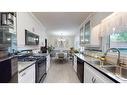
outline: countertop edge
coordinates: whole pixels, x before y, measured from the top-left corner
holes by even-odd
[[[11,59],[18,56],[15,55],[14,56],[10,56],[5,58],[1,58],[0,61],[0,62]]]
[[[107,77],[110,78],[113,81],[117,83],[124,83],[127,82],[127,81],[121,80],[122,79],[115,78],[106,73],[104,70],[102,70],[103,68],[100,68],[92,64],[92,63],[91,63],[86,60],[80,57],[80,56],[84,56],[85,57],[83,54],[79,54],[79,53],[73,54],[88,64],[89,65],[100,72],[98,71]],[[93,58],[93,59],[96,59],[96,58]],[[117,77],[114,75],[115,77]],[[81,55],[79,56],[79,55]],[[91,57],[92,58],[92,57]]]

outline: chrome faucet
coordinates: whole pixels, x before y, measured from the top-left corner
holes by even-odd
[[[111,50],[114,50],[118,52],[117,65],[120,65],[120,53],[119,49],[115,48],[111,48],[107,49],[108,50],[104,53],[104,57],[106,57],[107,53]]]

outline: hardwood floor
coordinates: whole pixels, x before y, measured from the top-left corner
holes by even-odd
[[[61,62],[62,61],[57,61],[54,59],[52,59],[51,62],[51,66],[44,81],[44,83],[80,83],[79,79],[78,79],[77,75],[74,70],[72,66],[72,62],[65,61]]]

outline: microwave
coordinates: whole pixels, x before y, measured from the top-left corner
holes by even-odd
[[[25,30],[25,45],[39,45],[39,36],[38,35],[28,31],[29,30]]]

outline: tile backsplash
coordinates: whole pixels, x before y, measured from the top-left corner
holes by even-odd
[[[117,60],[118,56],[117,53],[108,53],[106,57],[106,60],[108,63],[117,64]],[[104,52],[100,52],[96,51],[86,50],[84,54],[89,56],[94,57],[96,58],[104,55]],[[127,55],[121,55],[120,58],[120,62],[126,64],[127,64]]]

